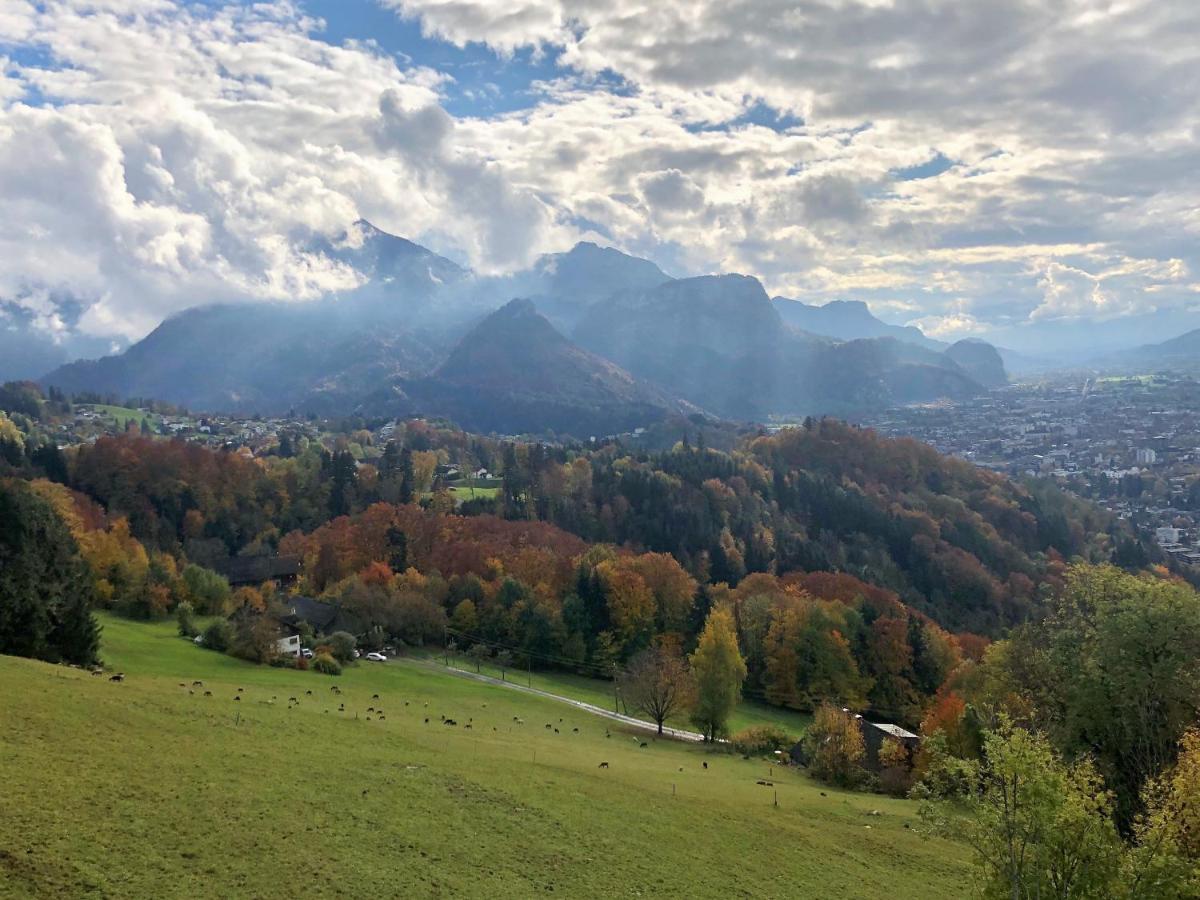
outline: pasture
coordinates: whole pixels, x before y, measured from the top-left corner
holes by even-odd
[[[964,848],[920,834],[913,803],[829,789],[794,771],[708,749],[619,731],[614,724],[558,703],[405,663],[355,664],[340,677],[255,666],[199,648],[175,636],[171,624],[142,624],[104,616],[104,661],[125,680],[0,656],[0,778],[6,802],[0,821],[0,897],[54,897],[529,896],[955,897],[964,895],[968,873]]]

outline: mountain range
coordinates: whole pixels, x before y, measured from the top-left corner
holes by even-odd
[[[304,303],[242,303],[192,308],[172,317],[121,354],[59,367],[42,380],[67,391],[150,397],[208,411],[349,413],[443,416],[473,430],[505,433],[552,432],[577,436],[619,431],[686,413],[748,421],[826,413],[846,414],[901,403],[973,396],[1007,381],[1003,363],[994,347],[975,341],[949,345],[927,338],[917,328],[888,325],[875,318],[863,304],[838,301],[821,308],[767,295],[757,278],[732,274],[673,279],[654,263],[588,242],[540,259],[527,271],[504,277],[480,277],[412,242],[359,222],[337,239],[314,244],[314,249],[356,269],[363,283],[352,291]]]
[[[1194,329],[1176,337],[1162,342],[1143,345],[1127,350],[1110,354],[1101,360],[1103,367],[1108,370],[1135,372],[1160,371],[1168,370],[1193,374],[1200,374],[1200,329]]]

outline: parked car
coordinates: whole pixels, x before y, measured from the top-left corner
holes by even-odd
[[[199,645],[203,645],[203,635],[198,635],[193,638],[193,643]]]
[[[387,658],[383,653],[375,652],[370,652],[366,654],[366,659],[372,661],[382,662],[387,660]]]
[[[300,651],[302,656],[307,659],[312,659],[314,656],[314,652],[308,648],[304,648]]]

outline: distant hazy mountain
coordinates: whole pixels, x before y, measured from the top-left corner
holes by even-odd
[[[996,348],[985,342],[972,339],[966,339],[957,342],[946,349],[945,355],[955,362],[972,378],[981,385],[990,388],[1000,387],[1008,383],[1008,377],[1001,355]]]
[[[172,317],[121,355],[69,364],[47,375],[43,382],[73,393],[91,391],[123,397],[152,397],[203,411],[284,411],[293,407],[331,413],[338,403],[351,402],[386,379],[428,370],[439,356],[431,340],[398,328],[374,329],[332,300],[309,304],[244,304],[196,308]]]
[[[757,279],[734,274],[672,279],[651,262],[588,243],[540,260],[529,271],[506,277],[478,277],[421,246],[359,222],[336,239],[313,244],[314,249],[357,269],[364,283],[353,291],[307,303],[248,303],[194,308],[174,316],[121,355],[63,365],[43,380],[68,391],[158,398],[200,410],[282,412],[291,409],[329,414],[352,411],[444,415],[476,430],[516,433],[552,431],[580,436],[645,426],[674,413],[701,410],[738,420],[820,413],[842,414],[896,403],[969,396],[1003,380],[1003,367],[987,344],[956,345],[953,355],[915,330],[881,324],[860,303],[831,304],[818,308],[768,297]],[[780,309],[790,316],[825,316],[825,329],[870,334],[848,341],[785,325]],[[517,289],[527,289],[532,299],[509,303]]]
[[[864,302],[856,301],[835,300],[823,305],[808,305],[798,300],[777,296],[771,301],[784,322],[793,327],[814,334],[827,336],[846,341],[867,338],[889,337],[934,350],[944,350],[948,344],[926,337],[916,326],[899,326],[886,323],[875,317]]]
[[[540,313],[566,333],[571,332],[590,305],[621,291],[649,289],[672,280],[653,262],[626,254],[612,248],[603,248],[591,242],[580,242],[568,252],[542,256],[529,271],[497,284],[500,290],[507,290],[510,296],[526,296],[534,300]]]
[[[626,431],[660,421],[669,415],[696,412],[695,407],[672,400],[662,391],[637,379],[615,364],[577,346],[557,331],[527,298],[508,302],[467,333],[433,374],[426,378],[400,381],[364,400],[364,409],[386,409],[395,414],[447,417],[469,430],[500,433],[553,432],[581,437]]]
[[[1093,364],[1102,369],[1149,372],[1158,371],[1175,371],[1189,373],[1200,372],[1200,329],[1194,329],[1162,343],[1149,344],[1119,353],[1114,353],[1094,360]]]
[[[407,239],[384,232],[365,220],[360,220],[335,240],[321,240],[314,242],[313,249],[351,266],[371,281],[384,284],[399,280],[413,287],[424,285],[431,289],[458,281],[470,273],[451,261]]]
[[[888,337],[841,342],[785,327],[778,310],[756,279],[735,274],[675,280],[646,291],[622,292],[592,306],[573,334],[579,343],[623,365],[631,371],[717,413],[734,418],[764,418],[771,415],[839,413],[941,397],[966,397],[983,390],[956,362],[940,352]]]
[[[577,342],[680,396],[723,415],[744,418],[764,417],[777,409],[788,369],[788,353],[800,345],[800,340],[786,332],[758,280],[737,274],[674,280],[645,291],[623,291],[593,305],[573,332]]]
[[[219,411],[284,411],[293,407],[331,413],[393,378],[428,372],[443,354],[451,339],[439,322],[433,299],[468,276],[460,267],[418,245],[360,222],[343,238],[320,248],[372,277],[363,287],[344,295],[297,303],[244,303],[192,308],[172,317],[120,355],[69,364],[50,373],[42,380],[70,392],[93,391],[125,397],[151,397],[199,409]]]

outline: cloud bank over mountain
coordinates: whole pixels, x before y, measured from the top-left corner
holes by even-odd
[[[917,324],[935,338],[998,334],[1010,343],[1066,322],[1185,317],[1200,304],[1200,183],[1200,23],[1189,0],[1009,0],[967,5],[951,0],[699,0],[685,5],[636,2],[389,0],[385,3],[175,4],[159,0],[15,1],[0,13],[0,330],[32,329],[59,347],[80,336],[119,344],[142,336],[168,315],[200,302],[275,299],[302,301],[358,287],[363,275],[315,248],[362,217],[486,274],[519,271],[541,255],[589,238],[652,259],[673,275],[739,271],[760,276],[770,292],[813,302],[857,298],[891,322]]]

